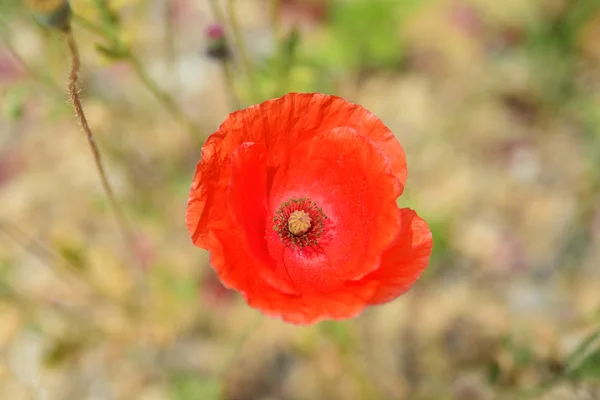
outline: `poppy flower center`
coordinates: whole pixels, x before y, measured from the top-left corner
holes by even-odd
[[[306,246],[315,246],[319,243],[319,239],[325,230],[325,221],[327,217],[322,210],[315,202],[308,198],[303,197],[301,198],[291,198],[287,201],[281,203],[273,218],[273,228],[277,233],[280,239],[286,246],[298,248],[302,248]]]
[[[288,219],[288,229],[292,234],[296,236],[300,236],[308,232],[311,226],[311,219],[309,215],[305,211],[301,210],[293,211]]]

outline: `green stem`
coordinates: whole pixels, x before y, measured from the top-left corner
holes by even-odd
[[[230,107],[232,111],[242,108],[240,102],[236,94],[234,80],[230,62],[228,60],[224,60],[220,62],[222,71],[229,96]]]
[[[570,354],[565,363],[565,374],[569,375],[579,366],[585,361],[589,354],[588,351],[596,342],[600,341],[600,329],[591,334],[583,340],[575,350]]]
[[[238,51],[240,55],[242,65],[248,81],[253,98],[253,101],[257,101],[261,100],[260,92],[253,71],[252,64],[248,55],[247,51],[240,27],[237,18],[234,5],[234,0],[228,0],[228,5],[227,9],[230,23],[234,39],[237,45]]]
[[[281,3],[280,0],[270,0],[270,21],[271,27],[273,34],[275,46],[278,49],[280,45],[281,31],[281,25],[279,16],[280,14]]]
[[[63,90],[57,82],[49,76],[37,71],[25,61],[14,47],[5,31],[5,27],[4,22],[0,20],[0,38],[3,44],[8,50],[16,61],[27,74],[27,75],[40,84],[54,97],[62,99],[63,97]]]
[[[81,63],[78,46],[70,26],[64,33],[71,60],[71,67],[69,75],[69,94],[74,110],[87,139],[101,183],[114,215],[119,229],[123,237],[125,246],[129,251],[134,262],[135,260],[135,242],[133,232],[115,195],[106,173],[100,151],[97,145],[85,114],[80,97],[79,76]],[[141,274],[141,265],[131,268],[132,277],[140,289],[143,287],[143,278]]]
[[[191,130],[196,130],[197,126],[195,122],[190,119],[181,109],[177,103],[169,93],[160,88],[143,67],[138,58],[132,54],[129,54],[126,59],[129,62],[138,78],[143,84],[154,96],[169,113],[178,121]]]
[[[228,92],[229,90],[230,107],[235,110],[241,108],[241,104],[235,88],[234,74],[232,68],[232,63],[228,60],[224,60],[221,62],[221,66]],[[222,27],[226,26],[226,17],[218,4],[217,0],[209,0],[210,6],[215,19]],[[231,40],[227,39],[227,43],[231,43]]]
[[[170,113],[172,117],[185,126],[190,133],[199,131],[198,125],[186,115],[171,95],[160,87],[150,76],[140,61],[133,53],[131,49],[123,46],[122,42],[115,36],[113,30],[107,31],[107,29],[100,27],[80,16],[74,16],[74,21],[78,23],[84,28],[108,41],[111,46],[119,49],[118,53],[122,55],[122,59],[130,64],[136,76],[140,81],[153,95],[164,108]]]

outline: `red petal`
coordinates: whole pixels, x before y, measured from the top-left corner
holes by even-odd
[[[412,210],[405,208],[401,210],[401,227],[396,242],[383,255],[380,268],[355,284],[376,284],[376,291],[369,303],[373,305],[389,302],[407,291],[418,279],[428,264],[433,245],[431,233],[425,221]]]
[[[267,254],[264,239],[264,224],[266,212],[266,184],[267,180],[266,151],[265,145],[246,143],[230,155],[230,165],[221,165],[219,170],[208,168],[206,164],[200,163],[192,188],[187,213],[187,222],[195,244],[210,251],[212,265],[225,285],[243,292],[248,290],[248,282],[265,280],[265,285],[272,285],[271,290],[277,289],[287,293],[294,293],[293,286],[285,270],[278,270],[276,265]],[[204,161],[214,158],[213,146],[209,143],[203,149]],[[215,181],[214,174],[223,173],[231,178],[230,182]],[[218,188],[210,190],[211,184]]]
[[[320,238],[319,246],[300,250],[286,246],[274,230],[267,229],[267,239],[271,253],[277,262],[288,271],[300,293],[320,293],[331,291],[333,287],[343,285],[343,281],[359,279],[379,266],[381,255],[397,237],[400,213],[395,202],[401,190],[397,179],[391,172],[388,160],[369,139],[356,133],[353,129],[343,127],[319,134],[297,146],[287,168],[281,168],[275,176],[270,197],[270,220],[281,203],[293,197],[309,197],[317,203],[328,217],[325,234]]]
[[[271,100],[230,114],[217,131],[209,137],[202,149],[202,159],[198,164],[190,192],[186,217],[188,229],[195,244],[206,249],[206,237],[210,220],[222,218],[226,208],[220,206],[224,201],[223,197],[229,178],[229,156],[244,142],[264,143],[269,153],[267,162],[270,168],[285,166],[298,145],[305,140],[309,140],[317,134],[341,127],[353,128],[360,135],[371,139],[388,159],[392,170],[400,182],[402,192],[407,176],[406,162],[403,149],[390,130],[373,114],[359,105],[350,103],[339,97],[313,93],[304,94],[290,93],[280,98]]]
[[[294,151],[294,147],[304,140],[310,139],[316,135],[340,127],[348,127],[353,129],[360,135],[371,139],[385,156],[389,158],[392,170],[404,188],[407,175],[407,170],[404,150],[392,132],[373,114],[361,106],[349,102],[339,97],[315,93],[290,93],[280,98],[274,99],[252,107],[232,113],[222,124],[218,132],[229,135],[221,137],[224,156],[244,142],[248,141],[266,144],[269,150],[269,164],[275,166],[285,164]]]
[[[227,198],[230,212],[235,224],[229,224],[220,228],[233,232],[240,231],[239,236],[235,241],[239,246],[237,253],[247,252],[250,264],[253,259],[258,260],[258,265],[254,265],[250,274],[259,276],[272,286],[286,293],[296,293],[285,268],[276,264],[269,253],[265,239],[265,234],[267,214],[267,153],[266,146],[262,144],[244,143],[231,155],[231,168],[230,181],[227,193]],[[218,266],[222,269],[231,269],[235,267],[225,264]],[[271,229],[271,223],[266,226]],[[227,254],[222,256],[227,259]]]
[[[300,325],[312,324],[322,320],[331,319],[341,320],[357,316],[368,304],[368,300],[372,295],[374,287],[370,285],[340,288],[322,296],[315,295],[293,296],[286,295],[272,289],[260,282],[253,282],[253,289],[243,294],[249,305],[272,317],[279,317],[288,322]]]
[[[386,252],[383,270],[370,273],[361,279],[343,282],[339,278],[327,293],[297,295],[286,271],[273,265],[265,255],[265,247],[260,244],[259,235],[263,226],[268,231],[269,226],[259,210],[263,204],[264,185],[269,186],[272,172],[279,168],[302,168],[294,161],[299,147],[322,133],[338,128],[354,130],[354,134],[364,138],[381,153],[380,158],[388,160],[390,171],[401,184],[393,189],[402,191],[406,177],[406,164],[402,148],[393,135],[375,116],[360,106],[349,103],[340,98],[318,94],[291,94],[232,114],[208,140],[203,148],[190,193],[186,215],[186,222],[194,243],[210,251],[214,267],[223,283],[242,292],[251,305],[270,315],[280,316],[287,321],[305,324],[328,318],[349,318],[360,312],[370,300],[373,304],[387,301],[400,293],[416,280],[426,263],[424,254],[418,255],[418,250],[427,246],[408,243],[406,222],[410,218],[403,218],[402,232],[394,248]],[[359,224],[343,226],[347,233],[369,228]],[[355,168],[350,181],[357,182],[362,172],[360,168]],[[341,247],[331,253],[341,259],[345,256]],[[264,145],[264,149],[247,144],[236,151],[245,141]],[[372,191],[372,202],[382,193],[380,188]],[[418,274],[413,271],[420,258],[423,265]],[[358,208],[351,209],[353,197],[349,196],[348,210],[357,212]],[[328,179],[332,179],[334,169],[328,164]],[[351,275],[357,270],[353,267],[343,270]],[[413,257],[411,261],[403,261],[402,256]],[[410,273],[405,271],[397,266],[406,266]],[[385,240],[381,239],[374,242],[381,245]],[[336,150],[329,155],[337,157]],[[412,222],[408,234],[412,235]],[[392,185],[384,185],[387,191]],[[314,270],[316,276],[321,271]]]
[[[207,140],[202,149],[202,154],[201,161],[198,163],[191,187],[188,199],[188,205],[186,211],[186,223],[189,232],[195,245],[202,248],[208,249],[207,240],[211,223],[217,223],[227,216],[225,207],[213,207],[216,204],[224,202],[223,198],[228,180],[221,178],[222,173],[224,170],[228,171],[222,175],[227,176],[229,168],[225,167],[225,159],[222,158],[219,149],[219,136],[213,135]]]
[[[297,324],[311,324],[324,319],[344,319],[354,317],[364,309],[368,304],[369,299],[373,296],[376,284],[372,283],[361,285],[351,283],[333,290],[323,295],[298,295],[286,294],[271,286],[254,272],[266,266],[250,258],[243,252],[239,251],[238,236],[229,232],[222,232],[211,245],[211,260],[222,282],[228,287],[234,288],[242,293],[249,305],[272,317],[279,317],[286,321]]]

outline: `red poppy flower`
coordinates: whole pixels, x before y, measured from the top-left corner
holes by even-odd
[[[233,113],[205,143],[191,188],[186,215],[187,225],[194,244],[209,251],[213,267],[225,285],[242,293],[249,305],[265,313],[298,324],[309,324],[324,319],[341,319],[353,317],[366,307],[391,301],[407,290],[418,278],[427,265],[432,247],[431,233],[424,221],[411,209],[399,209],[395,201],[402,193],[407,175],[406,163],[403,149],[390,130],[376,117],[364,108],[334,96],[292,93]]]

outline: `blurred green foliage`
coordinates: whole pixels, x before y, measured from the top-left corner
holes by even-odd
[[[176,374],[170,379],[171,395],[171,400],[187,400],[191,399],[214,400],[220,399],[221,388],[218,381],[214,379],[204,379],[192,374],[182,374]]]
[[[3,106],[5,116],[10,120],[17,121],[15,120],[20,120],[23,115],[23,110],[24,104],[30,94],[30,89],[28,85],[16,84],[11,87],[5,95]]]
[[[333,341],[338,348],[343,352],[349,352],[356,347],[356,341],[353,335],[353,330],[348,321],[324,321],[318,326],[323,335]]]
[[[423,0],[411,0],[395,2],[384,0],[361,0],[357,1],[334,3],[331,13],[331,41],[321,51],[321,56],[330,63],[331,67],[338,69],[397,69],[404,57],[404,44],[400,38],[399,25],[414,11],[422,4]]]
[[[157,281],[159,284],[162,290],[166,291],[172,294],[174,299],[182,301],[190,301],[197,297],[198,293],[198,285],[195,281],[185,278],[177,277],[168,267],[157,267],[156,274]]]
[[[600,2],[593,0],[582,0],[568,3],[566,10],[555,17],[543,19],[528,26],[529,31],[526,47],[529,51],[536,66],[538,88],[545,96],[548,101],[556,107],[563,107],[566,100],[570,100],[574,96],[574,91],[583,88],[577,88],[574,81],[577,58],[577,38],[585,24],[600,10]]]
[[[353,71],[365,72],[376,70],[396,71],[400,69],[405,55],[405,45],[399,29],[400,25],[429,0],[410,0],[399,2],[391,2],[387,0],[358,0],[349,2],[343,1],[334,1],[330,7],[327,27],[329,35],[307,41],[301,35],[299,31],[294,29],[278,43],[275,53],[256,69],[263,98],[251,102],[280,96],[289,92],[311,92],[332,93],[336,92],[340,76]]]

